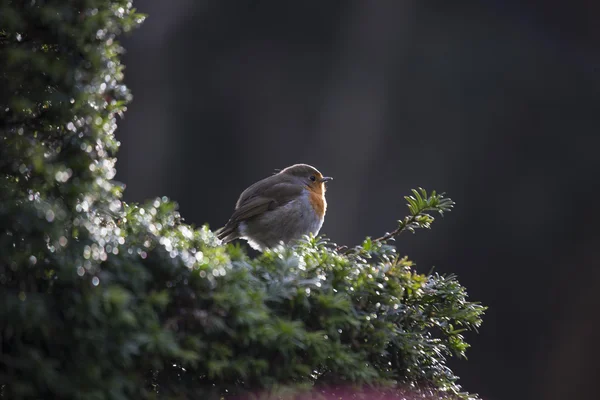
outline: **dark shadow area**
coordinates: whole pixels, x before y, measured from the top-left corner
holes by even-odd
[[[395,228],[395,220],[405,215],[403,195],[416,186],[447,192],[457,204],[455,211],[436,222],[435,229],[400,238],[397,248],[418,263],[418,270],[456,273],[473,298],[489,306],[480,335],[470,334],[469,360],[451,363],[466,390],[479,393],[485,399],[592,399],[600,350],[593,340],[599,327],[596,316],[600,301],[594,294],[600,289],[600,236],[596,233],[600,220],[596,204],[600,166],[600,53],[599,4],[592,2],[497,2],[338,1],[324,2],[238,1],[234,2],[180,0],[169,2],[139,2],[139,10],[150,15],[142,27],[124,41],[127,84],[135,97],[116,133],[121,144],[116,179],[126,184],[125,200],[136,201],[166,195],[178,201],[186,222],[218,228],[226,222],[241,191],[255,181],[293,163],[306,162],[335,178],[327,191],[329,207],[322,232],[339,244],[350,244]]]

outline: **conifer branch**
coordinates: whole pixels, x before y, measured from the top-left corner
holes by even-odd
[[[437,194],[435,190],[429,195],[424,188],[412,189],[413,196],[404,196],[411,214],[398,221],[398,227],[394,230],[378,238],[371,240],[372,244],[379,243],[383,244],[399,235],[403,232],[408,231],[414,233],[417,228],[430,228],[435,219],[429,212],[436,212],[442,216],[447,212],[451,211],[455,203],[443,193]],[[345,246],[341,246],[336,249],[344,254],[361,253],[364,249],[364,245],[358,245],[351,248]]]

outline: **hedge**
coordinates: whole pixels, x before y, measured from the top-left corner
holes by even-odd
[[[431,226],[434,214],[449,211],[454,203],[443,195],[416,190],[407,198],[409,213],[391,233],[350,248],[339,247],[322,237],[307,237],[295,246],[274,248],[252,258],[241,244],[223,246],[207,226],[196,228],[183,222],[173,202],[163,196],[142,204],[127,204],[122,200],[123,186],[115,182],[116,122],[132,98],[122,82],[123,74],[118,37],[144,20],[126,0],[41,0],[33,1],[3,1],[0,6],[0,342],[0,396],[9,399],[59,398],[64,399],[206,399],[262,397],[283,398],[322,395],[375,398],[374,394],[414,398],[476,398],[463,391],[445,361],[448,356],[463,356],[468,346],[462,332],[479,328],[485,307],[467,300],[467,293],[454,276],[417,273],[408,258],[398,254],[392,242],[399,233]]]

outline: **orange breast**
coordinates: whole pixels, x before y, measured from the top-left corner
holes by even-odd
[[[318,193],[312,190],[309,190],[309,200],[313,208],[318,216],[322,218],[325,214],[327,206],[325,198],[322,193]]]

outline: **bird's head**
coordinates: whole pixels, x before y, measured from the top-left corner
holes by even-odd
[[[295,177],[298,181],[306,186],[310,190],[320,193],[325,193],[325,183],[332,180],[333,178],[324,176],[315,168],[306,164],[296,164],[282,170],[279,174],[286,174]]]

